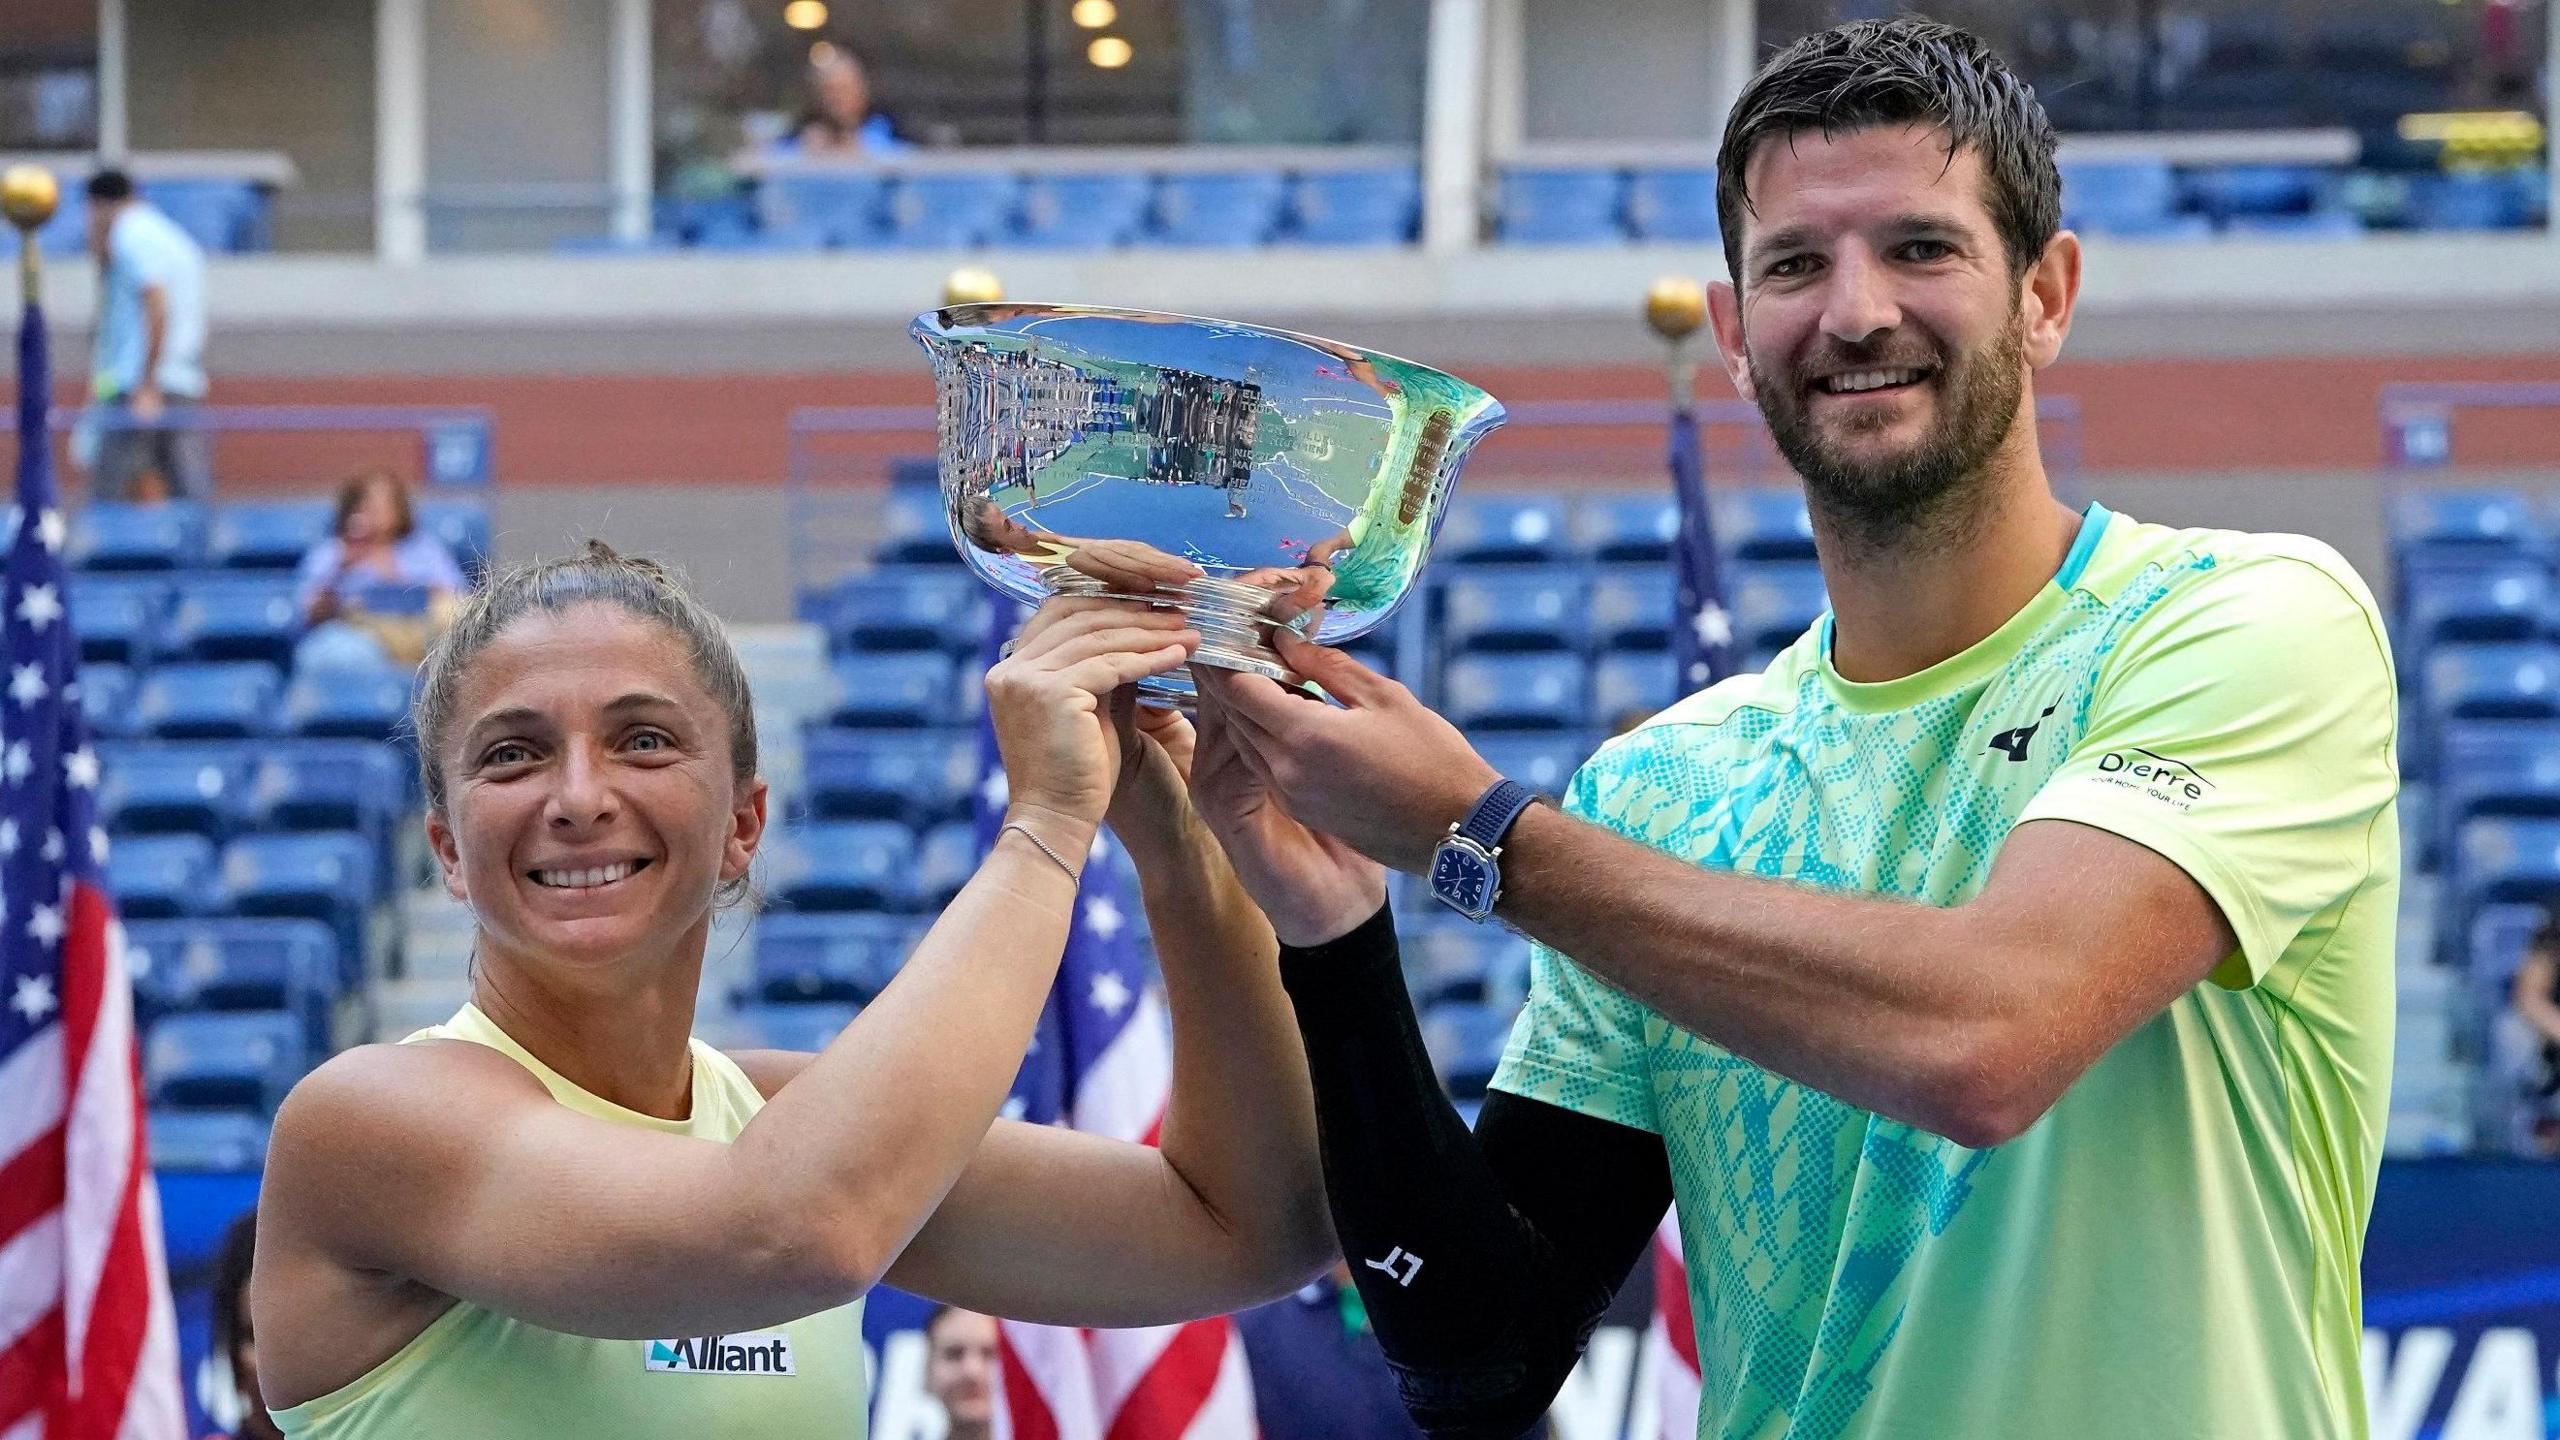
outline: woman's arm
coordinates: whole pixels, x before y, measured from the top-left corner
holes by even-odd
[[[1064,942],[1076,888],[1070,875],[1022,834],[1009,829],[886,992],[727,1145],[615,1126],[550,1104],[519,1103],[531,1080],[496,1058],[467,1052],[422,1085],[421,1058],[388,1046],[348,1052],[299,1085],[278,1118],[266,1184],[282,1267],[298,1259],[420,1285],[547,1328],[604,1338],[704,1334],[774,1323],[846,1302],[877,1281],[978,1150],[1031,1037]],[[1069,617],[1045,628],[988,677],[991,705],[1016,789],[1010,816],[1061,855],[1083,854],[1106,806],[1118,758],[1101,696],[1180,661],[1198,640],[1174,616]],[[261,1329],[290,1333],[299,1317],[286,1299],[262,1301]]]
[[[891,1275],[891,1283],[972,1309],[1065,1325],[1163,1324],[1239,1308],[1288,1292],[1328,1265],[1336,1252],[1325,1208],[1306,1062],[1279,974],[1273,933],[1196,815],[1185,790],[1192,751],[1191,727],[1175,711],[1139,709],[1128,692],[1114,698],[1129,762],[1115,791],[1109,822],[1135,862],[1165,981],[1173,1027],[1174,1077],[1159,1148],[1149,1149],[1045,1127],[1001,1124]]]

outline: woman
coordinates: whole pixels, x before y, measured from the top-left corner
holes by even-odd
[[[296,651],[297,671],[418,665],[432,639],[449,624],[466,582],[452,554],[434,537],[416,530],[407,488],[397,477],[378,469],[353,476],[339,488],[331,535],[306,554],[297,574],[297,606],[308,632]]]
[[[1052,602],[985,682],[1012,793],[998,842],[886,991],[822,1054],[718,1053],[688,1036],[716,899],[744,886],[767,815],[745,682],[717,623],[655,567],[592,545],[586,555],[507,576],[468,603],[426,667],[415,711],[431,841],[449,887],[477,916],[472,1004],[410,1043],[348,1050],[303,1080],[278,1114],[264,1191],[255,1285],[261,1383],[286,1435],[535,1437],[859,1434],[864,1407],[858,1297],[881,1280],[968,1309],[1064,1324],[1149,1325],[1229,1310],[1287,1291],[1324,1265],[1329,1247],[1303,1061],[1277,979],[1275,941],[1187,807],[1188,725],[1137,713],[1129,685],[1185,661],[1200,639],[1175,616],[1102,601]],[[1158,1150],[994,1119],[1031,1037],[1066,938],[1079,865],[1106,816],[1138,866],[1175,1016],[1175,1091]]]
[[[2560,1097],[2560,909],[2556,910],[2544,920],[2523,955],[2511,986],[2512,1012],[2528,1031],[2524,1047],[2530,1056],[2524,1066],[2524,1140],[2534,1153],[2549,1155],[2560,1152]]]
[[[280,1433],[258,1399],[256,1334],[248,1306],[248,1289],[254,1258],[256,1215],[254,1207],[233,1220],[217,1253],[215,1278],[210,1297],[211,1362],[220,1368],[239,1407],[237,1424],[226,1440],[281,1440]]]

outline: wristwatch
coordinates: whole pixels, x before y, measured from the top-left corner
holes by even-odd
[[[1538,797],[1525,786],[1503,778],[1488,788],[1463,819],[1451,826],[1435,853],[1429,881],[1432,894],[1472,921],[1482,922],[1491,916],[1502,890],[1499,860],[1503,839],[1521,814]]]

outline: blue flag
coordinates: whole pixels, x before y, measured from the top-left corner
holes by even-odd
[[[1691,693],[1735,672],[1733,630],[1705,482],[1700,430],[1694,410],[1688,403],[1675,405],[1669,430],[1668,463],[1680,518],[1671,553],[1677,597],[1671,639],[1681,693]]]

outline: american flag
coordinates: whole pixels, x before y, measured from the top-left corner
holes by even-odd
[[[1695,411],[1684,396],[1674,404],[1669,433],[1668,462],[1680,517],[1671,556],[1677,595],[1672,647],[1683,693],[1695,691],[1734,672],[1733,635],[1704,479],[1701,441]],[[1655,1303],[1646,1338],[1662,1440],[1692,1440],[1702,1383],[1676,1213],[1666,1216],[1653,1239]]]
[[[1157,1141],[1170,1094],[1172,1065],[1169,1023],[1149,976],[1135,926],[1136,904],[1123,857],[1105,836],[1088,859],[1060,970],[1005,1113],[1034,1123],[1055,1124],[1153,1146]],[[1092,1331],[1001,1321],[998,1435],[1006,1440],[1248,1440],[1256,1433],[1252,1394],[1241,1337],[1227,1317],[1167,1326]],[[990,725],[981,723],[977,819],[982,847],[992,843],[1004,809],[1004,780]],[[987,647],[989,664],[1020,616],[1010,601],[999,600]]]
[[[0,597],[6,680],[0,688],[0,1440],[183,1440],[185,1425],[156,1191],[148,1167],[132,1005],[119,928],[100,874],[108,843],[97,821],[98,757],[86,734],[65,600],[65,521],[53,486],[45,423],[49,386],[43,315],[30,301],[19,334],[17,496],[0,527],[7,555]]]

